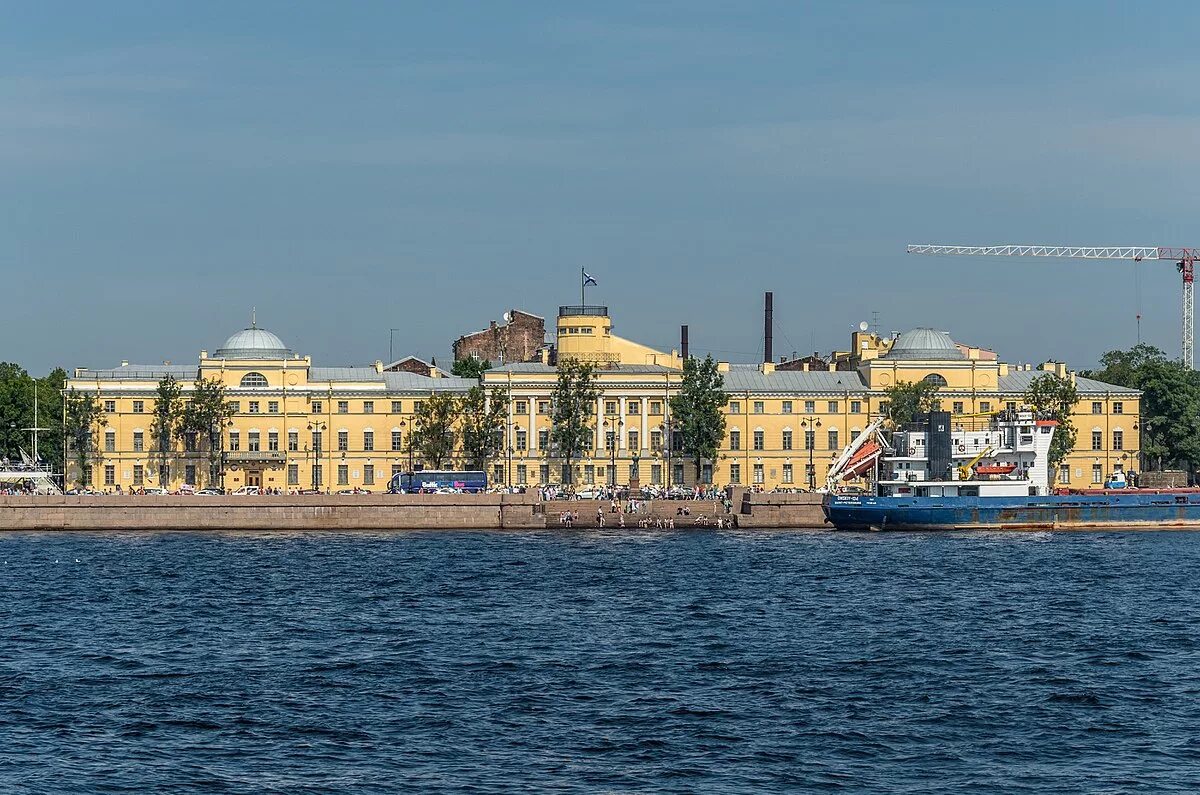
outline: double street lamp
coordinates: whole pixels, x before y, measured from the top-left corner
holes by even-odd
[[[610,453],[609,480],[609,485],[615,489],[616,483],[616,472],[615,467],[616,453],[620,430],[624,425],[624,421],[615,417],[611,417],[603,422],[603,426],[606,430],[606,439],[609,443]]]
[[[805,445],[808,449],[808,471],[809,491],[815,490],[815,479],[814,454],[816,439],[816,429],[821,428],[821,422],[819,418],[812,416],[802,418],[801,425],[805,430]]]

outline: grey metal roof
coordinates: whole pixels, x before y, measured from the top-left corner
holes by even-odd
[[[198,366],[194,364],[184,365],[149,365],[129,364],[115,368],[94,370],[90,369],[82,370],[80,376],[72,376],[72,380],[152,380],[157,381],[169,375],[179,380],[195,380],[199,371]]]
[[[743,369],[732,369],[724,374],[725,390],[732,393],[743,392],[796,392],[800,393],[860,391],[867,389],[865,384],[857,371],[778,371],[768,374],[761,373],[758,367]]]
[[[641,364],[622,364],[615,367],[600,367],[595,371],[599,374],[612,373],[628,373],[635,374],[658,373],[679,373],[683,371],[661,365]],[[556,367],[535,362],[524,362],[522,363],[511,363],[491,368],[491,371],[519,373],[552,373],[557,372]]]
[[[385,383],[388,390],[407,391],[464,392],[479,383],[475,378],[441,377],[436,378],[402,371],[396,372],[384,372],[381,376]]]
[[[915,328],[901,334],[889,351],[879,358],[891,360],[911,360],[934,361],[961,360],[966,358],[962,351],[958,349],[947,332],[929,328]]]
[[[1079,394],[1103,394],[1107,393],[1137,396],[1141,394],[1140,390],[1109,384],[1089,378],[1076,376],[1076,388]],[[998,386],[1000,391],[1009,392],[1023,392],[1027,390],[1031,382],[1036,378],[1045,374],[1044,371],[1036,370],[1011,371],[1008,375],[1000,377]]]
[[[309,368],[309,381],[375,382],[383,382],[383,375],[373,367],[318,367],[314,366]]]

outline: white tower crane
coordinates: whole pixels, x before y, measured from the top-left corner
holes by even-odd
[[[1060,257],[1091,259],[1164,260],[1174,261],[1182,277],[1182,363],[1190,369],[1195,369],[1193,350],[1193,286],[1195,261],[1200,257],[1200,249],[1141,246],[1088,247],[1066,246],[1010,245],[984,246],[936,245],[909,245],[906,252],[917,254],[969,256],[1005,256]]]

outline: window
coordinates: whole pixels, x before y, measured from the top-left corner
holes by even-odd
[[[627,445],[629,450],[640,450],[640,438],[639,431],[635,430],[632,430],[627,432]]]
[[[248,413],[252,414],[256,414],[260,413],[260,401],[250,401],[248,407]]]
[[[1017,405],[1015,401],[1007,401],[1006,404],[1006,410],[1010,412],[1016,411]]]
[[[348,431],[344,430],[339,430],[337,433],[337,451],[348,451]]]
[[[348,485],[349,481],[349,472],[348,465],[342,464],[337,465],[337,485]]]
[[[1092,477],[1091,482],[1094,484],[1103,484],[1103,473],[1101,464],[1092,464]]]
[[[260,433],[257,431],[250,431],[248,434],[248,441],[247,450],[250,452],[260,452]]]
[[[793,431],[789,429],[782,431],[782,450],[793,450]]]
[[[538,448],[543,450],[548,449],[550,445],[549,438],[550,435],[548,430],[538,430]]]
[[[849,408],[850,413],[857,414],[862,413],[862,406],[861,401],[854,400],[856,401],[850,401]]]
[[[658,430],[652,430],[650,433],[650,450],[662,450],[662,432]]]
[[[650,401],[650,413],[656,415],[662,415],[662,401]]]
[[[1123,414],[1123,403],[1119,401],[1114,401],[1112,404],[1112,414]]]
[[[268,434],[268,451],[279,451],[279,433],[276,431],[270,431]]]
[[[393,464],[391,467],[391,475],[393,478],[397,475],[403,473],[403,467],[398,464]]]
[[[322,452],[323,440],[323,433],[320,431],[313,431],[311,435],[311,444],[313,452],[318,454]]]
[[[753,413],[757,414],[761,414],[765,413],[765,406],[764,401],[753,401]]]
[[[753,450],[763,450],[765,446],[765,433],[761,430],[755,430],[753,433]]]
[[[782,483],[789,484],[793,483],[793,465],[790,463],[784,463],[782,469]]]
[[[827,432],[827,437],[828,449],[833,450],[839,450],[839,433],[838,429],[829,429]]]
[[[298,440],[298,431],[288,431],[288,451],[295,452],[299,450]]]
[[[753,466],[753,482],[756,484],[764,484],[764,467],[762,463],[755,463]]]
[[[734,429],[730,431],[730,449],[735,451],[741,449],[741,434],[740,430]]]
[[[403,451],[403,445],[402,432],[398,430],[393,430],[391,433],[391,451]]]
[[[139,464],[135,464],[133,468],[133,485],[138,486],[142,486],[144,482],[144,467]]]
[[[549,484],[549,464],[543,464],[538,466],[539,478],[539,484]]]
[[[229,450],[235,452],[240,450],[240,435],[238,431],[229,431]]]
[[[815,430],[810,430],[804,431],[804,450],[815,450]]]
[[[809,414],[815,413],[815,400],[805,400],[805,412]]]
[[[528,401],[524,400],[517,400],[514,404],[514,413],[523,415],[528,413]]]
[[[636,400],[627,401],[627,413],[631,415],[640,415],[640,401]]]
[[[1099,430],[1093,430],[1091,436],[1091,450],[1103,450],[1103,432]]]
[[[82,478],[82,483],[85,485],[93,485],[93,469],[91,465],[86,465],[83,467]]]
[[[363,481],[364,485],[374,485],[374,464],[364,464],[363,469]]]
[[[363,414],[370,414],[374,413],[374,401],[363,401]]]
[[[615,435],[613,431],[606,431],[604,434],[604,450],[611,450],[613,446],[614,442],[614,435]]]
[[[941,375],[936,373],[932,373],[921,379],[925,382],[939,387],[943,387],[947,386],[947,380]]]
[[[107,452],[115,452],[115,432],[111,430],[105,431],[104,444],[104,450]]]
[[[546,400],[539,400],[537,403],[537,414],[542,415],[546,415],[550,413],[550,402]]]
[[[793,413],[793,401],[789,400],[784,400],[786,401],[782,401],[781,413],[785,414],[789,414]]]
[[[391,413],[396,414],[402,413],[402,401],[391,401]]]
[[[319,400],[313,400],[311,403],[311,409],[313,413],[319,414],[323,412],[323,402]]]
[[[419,401],[414,401],[413,406],[413,413],[419,413],[423,407],[424,401],[418,400]]]
[[[611,415],[617,414],[618,410],[618,403],[615,401],[605,401],[604,408],[606,414]]]
[[[583,482],[586,484],[593,484],[595,481],[595,473],[596,467],[593,465],[585,465],[583,468]],[[603,468],[600,469],[603,473]]]
[[[681,463],[675,463],[672,468],[673,472],[674,483],[681,486],[685,484],[684,469],[684,465]]]
[[[879,410],[880,414],[887,414],[889,409],[889,401],[881,401],[879,404]]]
[[[1123,450],[1123,430],[1112,430],[1112,450]]]
[[[653,463],[651,466],[651,485],[662,485],[663,470],[661,464]]]
[[[965,410],[963,401],[954,401],[952,404],[952,412],[955,414],[963,414]]]
[[[741,406],[740,401],[729,401],[729,414],[736,415],[741,413]]]
[[[991,406],[989,401],[980,401],[979,406],[979,411],[982,413],[986,413],[991,411]]]
[[[524,464],[519,464],[516,468],[516,478],[518,484],[527,484],[527,466]]]
[[[290,486],[299,486],[299,464],[289,464],[287,471],[287,484]]]
[[[349,413],[349,401],[337,401],[337,412],[341,414]]]
[[[253,388],[260,388],[268,386],[268,382],[265,376],[257,372],[251,372],[243,376],[240,382],[240,387]]]
[[[363,450],[369,452],[374,451],[374,432],[369,430],[363,431]]]
[[[839,401],[828,401],[827,406],[827,412],[832,414],[836,414],[839,410]]]
[[[144,401],[140,400],[134,400],[132,404],[132,413],[144,413]]]
[[[518,429],[515,434],[515,449],[518,451],[527,451],[528,435],[527,431],[523,429]]]
[[[730,465],[730,483],[737,484],[741,482],[741,468],[740,464],[734,463]]]
[[[279,414],[279,401],[268,401],[268,413],[273,414]]]
[[[104,470],[104,486],[111,486],[115,485],[115,465],[105,465]]]
[[[107,413],[116,413],[116,404],[115,400],[104,400],[104,411]]]
[[[144,432],[133,432],[133,442],[132,449],[136,452],[140,452],[144,450]]]
[[[1103,414],[1103,403],[1098,401],[1091,402],[1092,412],[1093,415],[1099,415]]]
[[[321,486],[323,482],[323,467],[319,464],[314,464],[311,469],[312,486],[317,487]]]
[[[1070,466],[1065,464],[1059,467],[1058,480],[1060,484],[1070,484]]]

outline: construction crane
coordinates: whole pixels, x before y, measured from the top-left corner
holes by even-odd
[[[980,246],[934,245],[909,245],[906,252],[917,254],[968,256],[1004,256],[1059,257],[1089,259],[1121,259],[1139,262],[1143,260],[1161,260],[1174,261],[1182,277],[1182,362],[1188,369],[1195,369],[1193,350],[1193,322],[1194,312],[1193,287],[1195,262],[1200,256],[1200,249],[1145,246],[1122,246],[1100,247],[1014,245]]]

